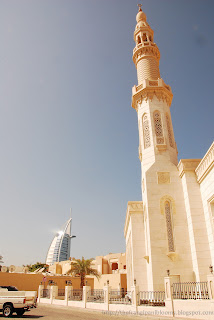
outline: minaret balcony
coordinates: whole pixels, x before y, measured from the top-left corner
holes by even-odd
[[[145,42],[137,44],[133,50],[133,54],[138,50],[144,47],[150,46],[158,48],[156,44],[152,42],[148,41],[149,42]]]
[[[158,64],[159,63],[160,57],[160,53],[158,48],[156,44],[152,42],[148,41],[149,42],[144,42],[137,44],[133,50],[133,61],[137,68],[137,63],[142,59],[148,57],[152,57],[157,60]]]
[[[170,86],[164,83],[163,79],[152,80],[146,79],[142,81],[142,83],[137,86],[133,86],[132,91],[132,106],[137,112],[139,106],[145,98],[146,102],[148,99],[152,100],[154,96],[154,95],[160,100],[165,100],[170,107],[172,101],[173,95]]]
[[[136,94],[137,93],[143,89],[147,87],[163,87],[167,89],[170,93],[172,93],[171,88],[169,85],[165,84],[164,80],[163,79],[151,80],[147,79],[143,81],[143,83],[137,86],[135,85],[132,89],[132,95]]]

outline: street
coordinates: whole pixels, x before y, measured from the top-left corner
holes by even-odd
[[[25,313],[22,317],[17,317],[15,313],[12,318],[15,319],[21,318],[24,319],[28,319],[55,320],[53,319],[60,320],[66,320],[70,319],[75,320],[108,320],[106,319],[119,320],[123,319],[130,320],[141,320],[139,319],[146,320],[174,320],[179,318],[152,316],[140,315],[121,314],[111,313],[107,314],[107,311],[100,311],[85,309],[76,308],[60,306],[50,305],[46,305],[40,304],[37,308]],[[0,314],[0,318],[4,318],[2,314]],[[185,319],[180,317],[179,320],[183,320]]]

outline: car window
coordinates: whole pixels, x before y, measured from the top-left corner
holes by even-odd
[[[18,289],[14,286],[0,286],[0,288],[8,289],[8,291],[18,291]]]

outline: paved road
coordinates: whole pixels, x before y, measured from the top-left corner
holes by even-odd
[[[31,320],[35,319],[46,320],[110,320],[108,319],[115,320],[123,320],[121,319],[130,320],[166,320],[164,319],[171,320],[179,319],[178,318],[164,317],[155,316],[157,317],[142,315],[138,316],[125,314],[121,315],[115,314],[106,314],[105,311],[97,311],[85,309],[76,308],[60,306],[50,305],[46,305],[40,304],[37,309],[31,309],[31,311],[24,314],[21,318],[23,319],[27,319]],[[13,320],[18,318],[14,313]],[[3,320],[3,316],[4,315],[0,314],[0,318]],[[185,320],[183,319],[179,318],[181,320]]]

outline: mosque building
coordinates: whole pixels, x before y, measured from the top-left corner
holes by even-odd
[[[127,290],[136,283],[141,291],[155,291],[164,290],[164,278],[168,273],[176,278],[177,282],[206,281],[210,265],[214,266],[214,228],[213,224],[214,214],[214,142],[202,159],[182,159],[178,162],[177,151],[170,111],[173,96],[171,87],[161,78],[159,68],[160,52],[154,41],[154,33],[147,21],[146,15],[139,6],[139,11],[136,18],[137,24],[134,33],[134,40],[136,45],[133,51],[133,58],[137,71],[138,85],[132,88],[132,107],[137,111],[139,136],[139,157],[141,164],[141,173],[142,201],[128,201],[124,232],[126,244]]]

